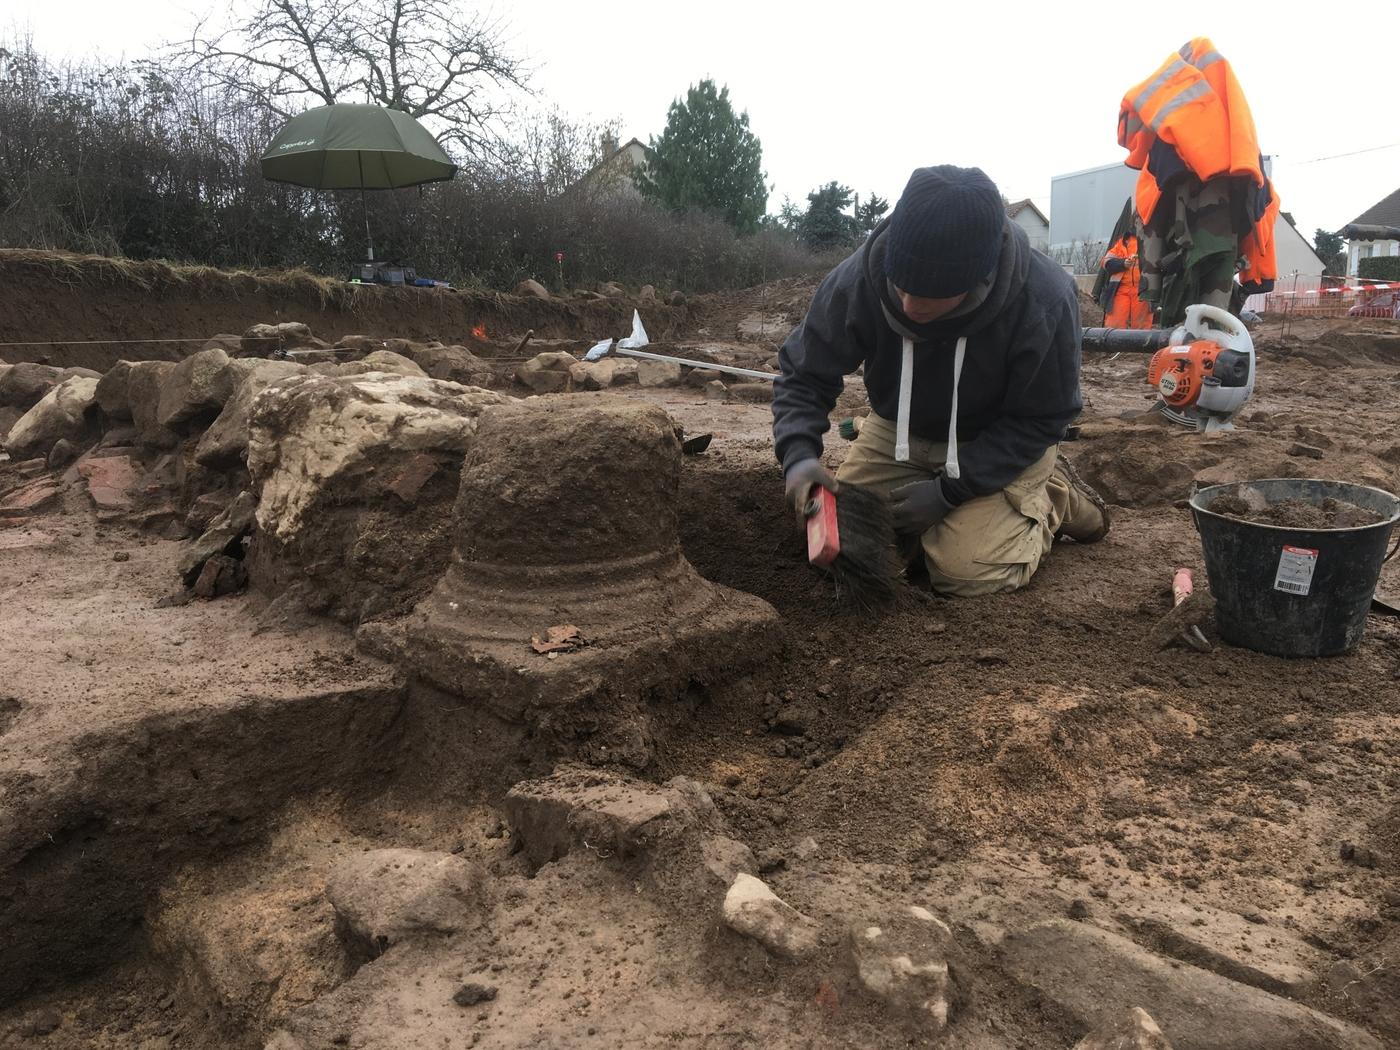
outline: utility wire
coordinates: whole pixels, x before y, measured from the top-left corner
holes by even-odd
[[[1400,147],[1400,142],[1393,143],[1334,155],[1320,157],[1305,161],[1299,162],[1299,166],[1349,157]]]

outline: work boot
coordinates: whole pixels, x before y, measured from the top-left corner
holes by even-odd
[[[1079,543],[1093,543],[1105,538],[1110,528],[1110,516],[1106,502],[1092,487],[1081,478],[1069,460],[1063,455],[1057,455],[1055,473],[1064,481],[1069,493],[1068,505],[1056,536],[1069,538]]]

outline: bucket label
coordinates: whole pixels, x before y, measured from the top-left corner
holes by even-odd
[[[1300,596],[1309,595],[1318,556],[1318,550],[1285,545],[1282,550],[1273,589]]]

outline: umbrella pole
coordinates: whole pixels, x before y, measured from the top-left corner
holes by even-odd
[[[369,222],[366,190],[364,185],[363,162],[363,151],[357,151],[357,158],[361,183],[362,210],[364,218],[368,248],[368,262],[373,263],[375,260],[375,256],[372,235]]]
[[[361,189],[362,203],[368,247],[368,261],[372,263],[375,259],[375,255],[373,242],[368,215],[366,191],[362,185]]]

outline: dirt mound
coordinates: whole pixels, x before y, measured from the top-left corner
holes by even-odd
[[[1294,319],[1274,315],[1254,331],[1254,345],[1264,361],[1270,356],[1297,359],[1328,366],[1391,365],[1400,364],[1400,322],[1380,319]]]
[[[368,627],[360,633],[362,644],[440,689],[485,705],[511,720],[536,722],[544,735],[603,734],[593,750],[598,757],[643,767],[650,761],[653,739],[638,698],[666,696],[753,662],[775,648],[774,611],[761,601],[702,580],[681,553],[677,533],[680,446],[670,418],[656,406],[606,396],[531,400],[486,410],[465,459],[452,519],[452,561],[434,590],[403,623]]]
[[[1077,296],[1079,304],[1081,325],[1085,327],[1099,327],[1103,325],[1105,316],[1104,311],[1087,291],[1081,288],[1077,288]]]
[[[1187,497],[1192,482],[1202,470],[1222,464],[1226,458],[1219,441],[1168,429],[1164,426],[1126,425],[1109,427],[1104,431],[1091,430],[1085,442],[1086,451],[1075,460],[1083,478],[1111,503],[1126,506],[1145,507],[1169,504]]]
[[[9,362],[35,361],[63,367],[80,366],[104,371],[120,360],[179,360],[219,333],[240,333],[260,322],[302,322],[334,339],[347,332],[382,338],[437,339],[478,349],[483,341],[518,336],[531,329],[538,337],[595,338],[625,333],[637,308],[654,339],[677,332],[689,324],[690,309],[619,299],[541,299],[478,291],[356,285],[299,271],[253,273],[26,250],[0,249],[0,282],[7,288],[7,308],[0,312],[0,345],[0,359]]]
[[[1358,435],[1333,442],[1327,433],[1342,435],[1336,419],[1319,420],[1316,428],[1301,427],[1295,421],[1300,416],[1259,411],[1242,416],[1235,429],[1205,435],[1177,426],[1156,414],[1133,411],[1125,418],[1085,424],[1072,452],[1082,476],[1113,504],[1142,508],[1169,505],[1189,498],[1193,484],[1204,486],[1266,478],[1333,477],[1389,489],[1396,485],[1396,466],[1386,461],[1384,443]],[[1299,433],[1328,443],[1328,449],[1298,441]]]

